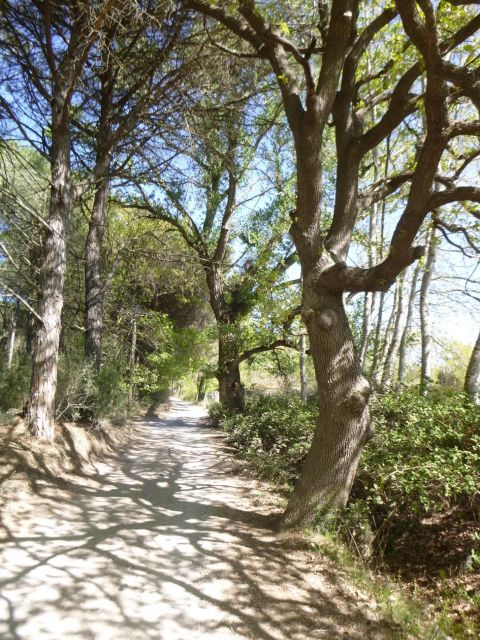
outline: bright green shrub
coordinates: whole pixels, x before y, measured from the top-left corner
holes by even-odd
[[[221,424],[227,435],[227,442],[240,451],[243,456],[250,461],[256,471],[265,476],[284,482],[292,483],[297,475],[309,447],[315,423],[316,409],[314,405],[304,405],[298,398],[291,396],[255,396],[248,400],[245,413],[241,414],[226,415],[223,409],[216,404],[209,409],[211,417]]]
[[[208,410],[211,421],[214,426],[218,427],[222,425],[223,421],[227,418],[228,414],[227,410],[221,402],[214,402],[209,405]]]
[[[480,408],[469,401],[461,394],[432,398],[422,398],[411,392],[379,396],[372,407],[376,435],[365,448],[353,489],[349,508],[350,512],[370,513],[377,526],[381,524],[382,519],[402,515],[418,515],[432,510],[439,511],[448,509],[454,504],[471,504],[480,498]],[[249,400],[244,414],[227,415],[220,404],[211,406],[211,414],[227,433],[227,441],[252,463],[256,470],[269,477],[293,484],[310,445],[317,412],[315,404],[304,405],[297,397],[257,396]]]
[[[378,398],[373,409],[376,427],[376,436],[366,448],[362,457],[352,497],[363,498],[373,511],[376,506],[382,506],[385,512],[409,514],[424,513],[431,510],[440,511],[450,508],[454,503],[476,500],[480,495],[480,407],[470,402],[460,393],[436,399],[420,397],[412,392],[399,395],[385,395]]]

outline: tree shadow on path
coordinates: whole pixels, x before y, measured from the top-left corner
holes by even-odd
[[[266,640],[325,638],[392,638],[392,632],[371,613],[366,601],[360,603],[354,590],[337,577],[331,568],[312,562],[312,554],[286,548],[272,530],[277,515],[265,507],[252,507],[252,495],[259,492],[256,482],[237,476],[220,435],[208,427],[189,404],[177,402],[168,419],[139,421],[138,437],[129,452],[90,480],[84,477],[54,485],[51,481],[38,483],[36,494],[14,504],[3,514],[1,524],[3,555],[0,571],[0,637],[5,640],[57,640],[61,638],[101,640],[171,640],[247,638]]]

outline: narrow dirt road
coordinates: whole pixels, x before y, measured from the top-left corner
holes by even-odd
[[[306,640],[318,638],[392,638],[382,623],[377,620],[370,601],[309,553],[287,549],[272,531],[272,515],[262,502],[258,483],[233,472],[234,463],[226,451],[220,435],[206,425],[200,409],[176,400],[167,419],[139,420],[137,434],[130,451],[108,465],[99,465],[99,474],[92,478],[79,478],[60,487],[44,482],[39,485],[39,494],[27,494],[7,508],[1,519],[2,555],[0,570],[0,639],[5,640],[213,640],[241,638],[269,640]]]

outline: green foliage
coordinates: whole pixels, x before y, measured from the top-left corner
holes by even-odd
[[[96,416],[100,418],[110,418],[114,423],[123,424],[128,417],[129,410],[131,410],[128,405],[128,386],[125,375],[122,370],[123,363],[121,359],[105,362],[95,377],[96,405]]]
[[[210,415],[215,422],[220,423],[227,435],[227,442],[236,448],[252,465],[257,472],[281,483],[292,483],[309,448],[315,422],[316,409],[315,405],[304,405],[299,398],[291,396],[255,396],[248,400],[245,413],[241,414],[226,415],[223,409],[216,404],[211,406]]]
[[[227,410],[224,405],[220,402],[214,402],[210,404],[208,409],[209,413],[210,419],[213,425],[217,427],[221,426],[223,422],[229,415]]]
[[[209,342],[208,332],[193,327],[177,328],[169,317],[165,314],[149,311],[140,318],[138,325],[140,339],[148,348],[135,368],[135,382],[142,393],[150,393],[169,387],[170,383],[180,380],[187,375],[192,375],[201,365],[205,364],[205,354],[209,355]]]
[[[10,370],[7,369],[3,362],[0,361],[0,410],[5,411],[9,409],[14,409],[20,412],[28,397],[30,378],[30,358],[26,357],[16,357]]]
[[[479,498],[480,476],[480,407],[468,401],[462,393],[438,398],[422,398],[409,391],[401,395],[388,394],[378,398],[373,409],[376,426],[376,436],[365,449],[346,515],[347,520],[361,527],[374,518],[377,527],[385,517],[416,516],[433,511],[444,511],[459,503],[471,503]],[[315,423],[316,408],[314,404],[304,405],[298,398],[258,396],[248,400],[245,414],[228,416],[219,404],[212,405],[210,412],[214,422],[221,425],[227,434],[227,441],[252,463],[255,469],[268,477],[292,484],[309,447]]]
[[[117,423],[124,423],[128,415],[128,387],[125,374],[122,368],[122,361],[109,361],[103,364],[99,372],[95,371],[93,362],[85,363],[81,357],[74,359],[70,357],[61,356],[59,363],[59,371],[56,402],[57,420],[86,420],[107,418]]]
[[[442,511],[451,507],[453,503],[466,500],[472,501],[478,497],[480,482],[480,434],[477,427],[480,422],[480,408],[467,400],[461,393],[436,399],[422,398],[410,392],[402,395],[386,395],[379,398],[374,409],[376,425],[376,437],[366,449],[361,461],[354,494],[363,496],[372,511],[379,505],[385,513],[410,514],[425,513],[431,510]]]

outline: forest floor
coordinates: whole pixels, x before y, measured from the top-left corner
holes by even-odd
[[[267,640],[337,639],[390,639],[397,636],[382,618],[372,597],[351,583],[341,568],[291,537],[282,537],[273,532],[279,509],[270,493],[232,458],[219,432],[209,427],[202,409],[176,399],[165,418],[138,419],[128,452],[96,465],[96,474],[71,474],[55,482],[52,478],[38,478],[33,489],[27,483],[15,485],[16,497],[7,501],[0,520],[0,637],[4,640],[180,640],[249,638]]]

